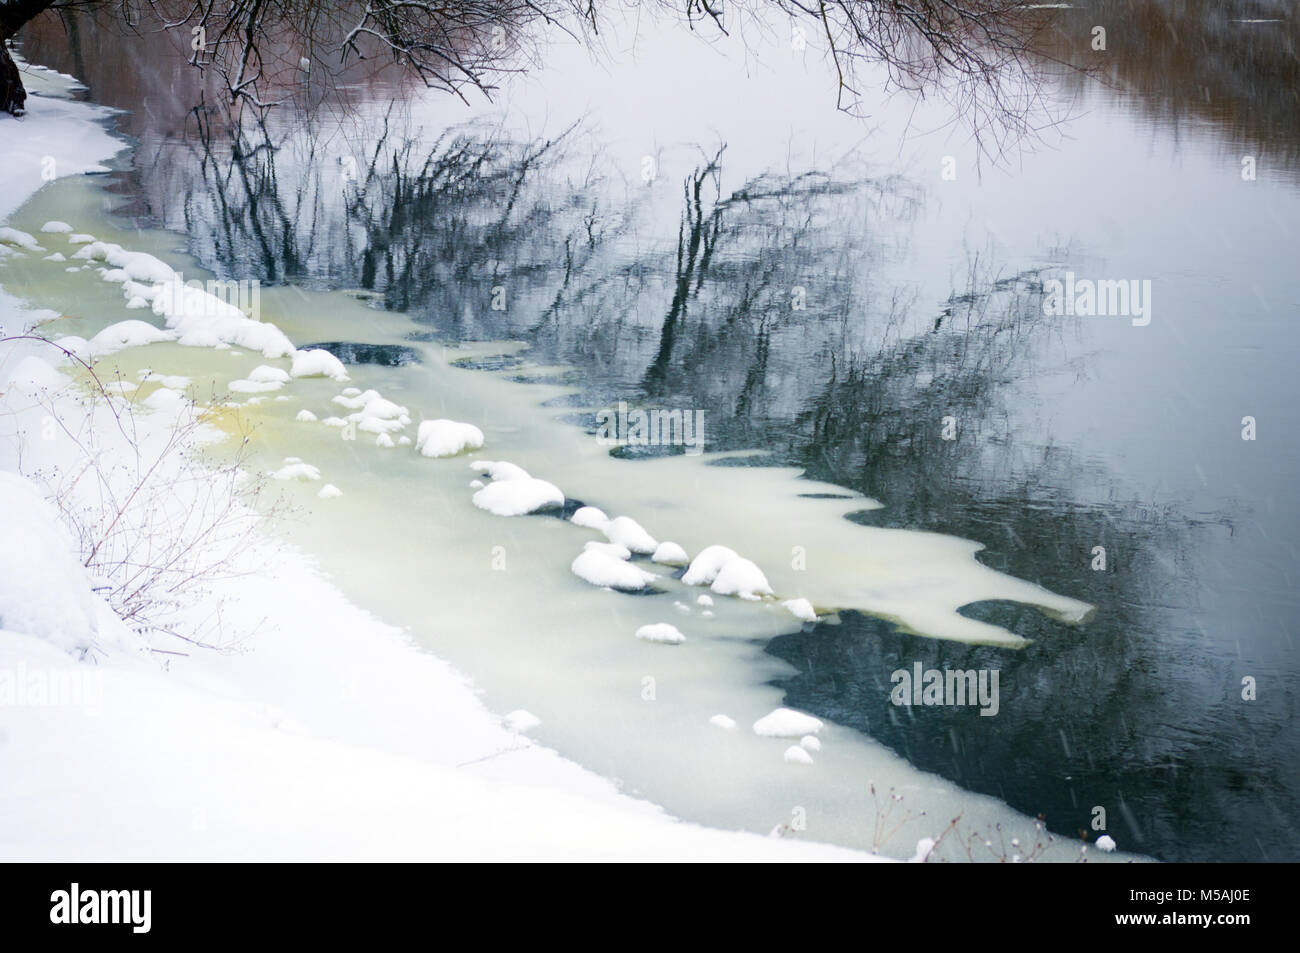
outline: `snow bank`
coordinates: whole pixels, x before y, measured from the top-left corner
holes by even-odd
[[[541,725],[541,719],[525,709],[517,709],[504,716],[502,720],[505,727],[512,731],[519,733],[526,732]]]
[[[69,385],[69,379],[48,363],[40,358],[30,355],[15,364],[0,381],[4,382],[4,388],[12,388],[31,394],[47,391],[57,391]],[[5,373],[4,367],[0,364],[0,373]]]
[[[97,631],[97,611],[89,577],[75,555],[76,549],[53,506],[45,500],[27,480],[8,472],[0,472],[0,629],[27,634],[46,641],[64,651],[83,651],[93,644]]]

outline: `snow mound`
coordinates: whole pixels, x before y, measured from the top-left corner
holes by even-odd
[[[287,371],[267,365],[258,365],[247,376],[248,380],[260,383],[273,383],[282,385],[288,382],[290,377]]]
[[[51,220],[43,224],[40,230],[43,233],[68,233],[72,232],[72,227],[70,224],[56,220]]]
[[[481,430],[472,424],[443,419],[421,421],[417,433],[415,447],[423,456],[436,458],[454,456],[468,449],[478,449],[483,446],[484,436]]]
[[[529,473],[521,467],[506,461],[497,461],[475,460],[470,463],[470,468],[481,473],[485,473],[497,481],[527,479],[531,478]]]
[[[783,760],[787,763],[805,765],[809,765],[813,764],[813,760],[810,754],[802,747],[795,745],[786,749],[783,756]]]
[[[330,352],[322,349],[297,350],[293,355],[292,364],[289,374],[294,378],[317,377],[327,377],[337,381],[347,381],[349,377],[342,362]]]
[[[710,717],[709,724],[725,730],[734,730],[736,727],[736,721],[724,714],[718,714]]]
[[[683,583],[694,586],[711,584],[728,561],[738,558],[738,554],[730,548],[719,545],[710,545],[697,554],[682,578]]]
[[[372,389],[361,392],[357,392],[355,388],[349,388],[332,398],[332,402],[349,410],[358,410],[363,408],[371,401],[382,399],[380,394]]]
[[[295,417],[295,420],[302,422],[314,422],[318,420],[318,418],[314,413],[309,410],[304,409],[299,411]]]
[[[626,546],[632,553],[651,555],[658,547],[658,542],[635,520],[626,516],[618,516],[601,529],[610,541]]]
[[[148,253],[132,252],[112,243],[93,241],[73,253],[72,259],[104,263],[112,267],[99,269],[102,280],[120,284],[128,302],[149,304],[155,314],[164,317],[166,326],[174,331],[180,345],[217,348],[237,345],[272,359],[292,356],[296,350],[290,341],[275,325],[260,321],[202,286],[199,282],[187,283],[166,263]]]
[[[685,550],[679,545],[673,542],[664,541],[659,544],[651,556],[651,560],[656,563],[672,566],[682,566],[689,563],[689,558]]]
[[[571,571],[580,578],[594,585],[624,591],[636,591],[644,588],[654,582],[657,577],[635,565],[607,554],[599,550],[585,550],[571,563]]]
[[[697,597],[696,601],[700,606],[711,607],[714,605],[714,600],[706,594],[701,594]]]
[[[62,650],[72,652],[87,649],[97,636],[97,610],[88,575],[75,554],[75,548],[56,511],[29,482],[14,474],[0,472],[0,629],[44,639]]]
[[[292,462],[271,473],[272,478],[279,480],[296,480],[315,481],[321,478],[320,470],[312,465],[300,462]]]
[[[805,598],[796,598],[798,599],[787,600],[780,604],[798,619],[805,622],[817,622],[817,615],[810,601]]]
[[[657,623],[642,626],[635,631],[636,638],[651,642],[676,645],[682,643],[686,640],[684,635],[673,625],[666,623]]]
[[[174,335],[143,321],[131,319],[108,326],[95,335],[88,343],[88,351],[91,356],[98,357],[114,353],[127,348],[174,340]]]
[[[807,735],[800,739],[800,745],[807,750],[813,752],[817,752],[821,750],[822,746],[820,739],[812,735]]]
[[[592,506],[583,506],[576,510],[570,518],[570,522],[578,526],[602,531],[609,522],[608,516],[599,508]]]
[[[592,550],[602,552],[615,558],[622,560],[630,560],[632,553],[626,547],[617,543],[594,541],[589,541],[584,544],[584,550]]]
[[[712,592],[722,595],[734,595],[744,599],[755,600],[762,595],[772,595],[773,592],[765,576],[756,564],[742,557],[737,557],[728,561],[718,573],[711,587]]]
[[[45,250],[31,234],[11,227],[0,227],[0,244],[12,245],[32,251],[41,251]]]
[[[544,508],[563,506],[565,497],[559,488],[549,482],[531,477],[500,481],[496,480],[473,494],[472,501],[475,506],[501,516],[516,516],[528,514]]]
[[[0,392],[10,387],[29,393],[37,393],[41,391],[58,391],[71,382],[55,368],[43,360],[34,356],[27,356],[17,363],[9,372],[6,378],[0,378],[5,386],[0,388]]]
[[[778,708],[754,723],[753,730],[755,734],[766,737],[799,737],[818,733],[824,727],[823,722],[812,716],[787,708]]]
[[[173,408],[184,402],[184,395],[178,391],[167,387],[159,387],[144,399],[143,405],[149,409],[158,410]]]
[[[240,379],[229,382],[228,390],[237,393],[262,393],[280,390],[283,386],[281,382],[265,381],[258,381],[250,379]]]
[[[1108,852],[1112,852],[1116,849],[1117,845],[1113,838],[1108,835],[1103,835],[1096,839],[1096,846],[1103,851]]]
[[[379,393],[373,390],[368,390],[355,396],[349,396],[345,393],[332,398],[333,403],[355,411],[345,419],[349,422],[355,423],[359,431],[378,434],[390,434],[399,431],[409,424],[410,420],[408,409],[382,397]]]
[[[343,495],[341,490],[332,484],[326,483],[317,494],[318,498],[325,499],[336,498]]]
[[[191,378],[180,375],[162,375],[154,373],[151,369],[143,369],[138,372],[138,378],[142,383],[146,382],[159,384],[166,387],[180,390],[189,387],[192,382]]]

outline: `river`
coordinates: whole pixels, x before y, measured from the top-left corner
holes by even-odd
[[[1277,92],[1295,89],[1297,19],[1247,16],[1261,5],[1102,3],[1061,12],[1062,58],[1096,21],[1129,53],[1094,77],[1060,76],[1052,89],[1066,118],[1001,158],[986,156],[939,103],[882,97],[866,119],[837,112],[822,63],[778,28],[708,45],[663,24],[626,25],[605,57],[561,41],[489,103],[407,88],[389,76],[353,76],[256,120],[196,105],[202,89],[164,38],[127,39],[104,30],[30,29],[23,55],[86,81],[90,98],[125,110],[116,125],[132,144],[106,176],[52,183],[11,220],[31,232],[49,219],[165,259],[188,276],[260,281],[260,309],[299,346],[325,345],[348,361],[353,387],[372,388],[421,417],[472,421],[486,433],[483,458],[509,460],[612,515],[627,514],[691,552],[723,543],[758,563],[781,598],[807,597],[822,617],[803,626],[778,604],[716,597],[711,608],[665,571],[655,594],[632,596],[590,587],[568,569],[591,533],[546,515],[502,519],[470,506],[468,457],[436,461],[295,419],[302,408],[327,417],[340,385],[312,379],[237,412],[253,429],[253,463],[271,471],[292,455],[316,465],[344,496],[318,501],[314,485],[283,490],[303,513],[282,527],[352,598],[471,675],[493,710],[527,709],[542,719],[532,736],[686,819],[765,832],[796,817],[803,836],[901,855],[960,815],[945,856],[999,859],[1004,831],[1030,845],[1043,816],[1043,859],[1073,859],[1100,806],[1122,850],[1163,860],[1292,860],[1300,856],[1300,654],[1296,647],[1297,444],[1285,428],[1296,395],[1300,110]],[[132,316],[118,288],[62,264],[28,257],[3,263],[5,287],[61,313],[58,332],[81,335]],[[1001,696],[995,718],[971,706],[897,707],[890,697],[892,675],[921,668],[998,670]],[[597,440],[597,412],[620,405],[701,413],[705,454],[680,445],[610,448]],[[159,343],[114,357],[126,377],[158,365],[220,393],[262,358]],[[1044,298],[1069,273],[1073,280],[1147,281],[1146,314],[1050,314]],[[828,722],[812,767],[782,762],[783,744],[748,732],[748,725],[782,703]],[[688,640],[670,648],[632,638],[640,625],[673,622]],[[740,722],[734,733],[708,723],[719,712]]]

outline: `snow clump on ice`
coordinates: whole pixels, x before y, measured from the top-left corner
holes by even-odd
[[[651,642],[667,644],[681,644],[686,640],[684,635],[673,625],[666,623],[656,623],[642,626],[635,631],[636,638]]]
[[[753,730],[755,734],[767,737],[798,737],[815,734],[824,727],[823,722],[812,716],[787,708],[778,708],[754,723]]]
[[[654,582],[658,577],[629,562],[623,560],[597,549],[586,549],[571,563],[571,571],[580,578],[596,586],[625,591],[636,591],[644,588]]]
[[[548,507],[561,507],[564,503],[564,495],[556,485],[537,478],[526,477],[513,479],[496,480],[474,493],[472,501],[475,506],[499,516],[517,516],[529,514]]]
[[[481,430],[472,424],[443,419],[421,421],[417,433],[415,448],[426,457],[445,457],[457,455],[467,449],[478,449],[483,446],[484,436]]]
[[[322,349],[297,350],[293,356],[292,365],[289,373],[293,378],[327,377],[337,381],[347,381],[349,377],[342,362],[330,352]]]

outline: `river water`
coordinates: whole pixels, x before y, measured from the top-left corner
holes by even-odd
[[[394,107],[392,79],[356,77],[330,100],[232,124],[195,105],[199,91],[167,44],[90,29],[29,31],[27,57],[86,78],[90,98],[126,109],[117,124],[132,143],[108,176],[49,185],[11,221],[32,232],[49,219],[164,258],[187,276],[261,280],[261,311],[299,346],[326,344],[349,361],[354,387],[373,388],[422,417],[472,421],[486,432],[483,458],[511,460],[612,515],[626,514],[690,552],[722,542],[761,565],[780,598],[808,597],[823,619],[803,626],[779,605],[718,597],[709,612],[664,568],[655,595],[623,595],[584,584],[568,568],[592,533],[550,516],[499,518],[472,507],[468,458],[433,460],[294,419],[304,407],[325,418],[341,385],[304,379],[262,402],[229,409],[230,429],[253,424],[253,464],[271,471],[292,455],[316,465],[344,496],[319,501],[314,484],[284,489],[303,512],[283,527],[357,601],[471,675],[494,711],[525,708],[542,718],[532,737],[688,819],[764,832],[797,819],[801,836],[906,855],[960,814],[943,856],[995,860],[1012,836],[1032,845],[1039,814],[1055,839],[1043,858],[1073,859],[1100,806],[1121,849],[1161,859],[1280,860],[1300,857],[1296,559],[1300,462],[1286,422],[1295,399],[1299,112],[1294,101],[1296,20],[1254,23],[1260,4],[1105,4],[1063,11],[1056,55],[1075,59],[1092,22],[1110,23],[1113,59],[1096,78],[1063,77],[1053,89],[1069,119],[997,164],[937,104],[882,97],[865,120],[836,112],[821,62],[778,29],[710,45],[643,21],[600,60],[564,42],[545,48],[540,68],[472,106],[419,90]],[[64,315],[45,330],[80,335],[140,314],[96,274],[30,256],[5,259],[4,286]],[[703,412],[706,454],[673,446],[611,450],[595,438],[597,411],[619,405]],[[999,711],[891,704],[891,673],[922,668],[999,670]],[[112,359],[131,381],[144,366],[188,376],[208,395],[265,362],[259,355],[157,344]],[[1150,281],[1149,318],[1045,314],[1045,281],[1087,279]],[[786,742],[753,736],[747,726],[782,703],[828,721],[812,766],[784,763]],[[632,638],[641,624],[673,622],[688,640],[672,648]],[[733,733],[708,723],[721,712],[740,723]]]

